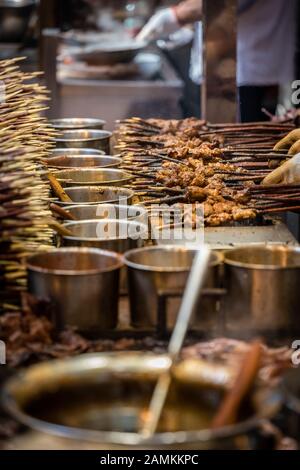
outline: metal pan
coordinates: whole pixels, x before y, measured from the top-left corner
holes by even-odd
[[[83,130],[74,130],[62,131],[60,136],[55,139],[57,148],[94,148],[99,150],[103,150],[107,154],[109,154],[109,148],[110,140],[112,133],[107,131],[101,130],[91,130],[85,129]]]
[[[75,187],[70,187],[65,189],[65,191],[69,196],[73,202],[68,202],[56,201],[56,204],[66,207],[73,206],[74,204],[87,205],[112,204],[129,205],[132,203],[134,195],[134,191],[126,188],[122,188],[105,186],[79,186]]]
[[[94,156],[105,155],[105,152],[101,150],[88,148],[57,148],[51,150],[51,154],[53,157],[70,156],[78,156],[82,157],[87,156]]]
[[[79,156],[66,156],[54,157],[48,158],[46,161],[48,166],[52,168],[58,169],[83,168],[115,168],[119,167],[122,163],[122,159],[117,157],[102,155],[104,156],[95,156],[91,155]]]
[[[91,45],[78,49],[73,55],[76,60],[83,61],[91,65],[111,65],[119,63],[128,63],[132,61],[138,53],[146,47],[147,43],[143,41],[128,40],[118,44],[114,43],[110,44],[109,43],[103,44]]]
[[[50,123],[55,129],[64,131],[65,130],[95,129],[102,130],[107,122],[101,119],[87,118],[62,118],[60,119],[54,119],[50,120]]]
[[[68,211],[75,219],[79,221],[84,220],[99,220],[103,219],[120,220],[137,221],[142,223],[146,225],[148,224],[148,211],[144,208],[140,206],[117,205],[115,204],[102,204],[100,205],[76,205],[68,207]]]
[[[129,183],[134,177],[129,173],[122,170],[114,169],[98,169],[89,168],[85,169],[76,169],[56,171],[54,174],[57,179],[63,187],[78,186],[91,186],[95,185],[100,186],[116,186],[121,187]]]
[[[73,236],[66,236],[62,237],[62,242],[64,246],[75,246],[99,248],[120,253],[124,253],[127,251],[141,246],[148,236],[148,227],[145,225],[135,221],[131,221],[107,219],[100,220],[91,220],[75,222],[69,222],[64,225],[67,229],[73,233]]]

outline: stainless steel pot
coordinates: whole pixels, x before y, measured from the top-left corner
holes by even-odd
[[[300,249],[283,246],[274,246],[270,247],[262,246],[256,247],[252,246],[228,251],[225,255],[225,266],[224,281],[227,294],[224,299],[223,310],[225,333],[232,336],[248,338],[259,334],[271,338],[284,340],[285,336],[291,337],[300,332],[299,314],[300,298]]]
[[[46,161],[48,166],[52,168],[59,169],[68,169],[72,168],[76,169],[81,168],[115,168],[119,167],[122,163],[122,159],[117,157],[109,156],[95,156],[91,155],[79,156],[66,156],[54,157],[48,158]]]
[[[62,241],[64,246],[75,246],[99,248],[116,252],[123,253],[133,248],[140,246],[148,236],[148,228],[146,225],[133,221],[115,220],[106,219],[102,220],[92,220],[66,223],[64,226],[73,233],[73,236],[63,236]]]
[[[163,247],[149,247],[128,252],[123,257],[128,270],[128,281],[132,326],[138,328],[163,328],[165,323],[168,329],[173,329],[176,320],[181,298],[186,284],[196,251],[185,247],[167,246]],[[210,329],[212,334],[216,328],[217,320],[216,316],[217,308],[217,301],[214,297],[200,299],[191,323],[192,328],[206,332]],[[210,266],[205,286],[207,288],[217,288],[220,284],[220,267],[223,257],[219,254],[213,253],[211,259]],[[160,310],[159,298],[168,294],[170,298],[166,303],[166,321],[160,317],[164,314]],[[172,298],[172,294],[176,294],[176,299]]]
[[[82,157],[87,156],[94,156],[105,155],[105,152],[101,150],[88,148],[57,148],[51,150],[51,155],[56,157],[73,156],[78,156]]]
[[[101,130],[92,130],[84,129],[82,130],[74,130],[62,131],[61,136],[55,139],[57,148],[93,148],[97,149],[102,150],[107,154],[109,154],[110,139],[113,133],[107,131]]]
[[[15,43],[22,41],[27,30],[33,13],[37,3],[35,0],[0,0],[0,42]]]
[[[120,269],[122,268],[122,259],[118,254],[99,250],[69,248],[71,249],[59,249],[45,253],[40,253],[29,258],[27,262],[29,292],[34,296],[51,302],[54,323],[59,331],[67,326],[75,327],[84,333],[97,334],[116,327],[118,319],[118,298]]]
[[[59,119],[54,119],[50,120],[50,124],[56,129],[61,130],[70,130],[93,129],[102,130],[106,124],[106,120],[91,118],[63,118]]]
[[[159,430],[151,439],[144,439],[137,431],[141,427],[154,385],[158,378],[170,365],[170,359],[164,355],[122,352],[113,354],[89,354],[69,359],[42,363],[28,368],[10,379],[6,384],[2,393],[2,402],[5,408],[14,418],[28,427],[36,431],[68,439],[76,449],[84,443],[90,449],[153,449],[200,450],[250,448],[254,441],[254,437],[264,419],[274,416],[280,406],[280,400],[276,391],[256,389],[242,412],[238,424],[217,430],[210,430],[210,424],[222,395],[222,388],[202,386],[201,382],[194,385],[187,384],[183,377],[173,380],[171,390],[163,414]],[[197,374],[202,367],[206,370],[205,363],[198,361]],[[261,442],[257,441],[256,448],[261,448]]]
[[[60,183],[63,187],[78,186],[83,186],[85,185],[90,186],[94,185],[101,186],[116,186],[121,187],[129,183],[134,177],[129,173],[121,170],[113,169],[99,169],[87,168],[85,169],[73,169],[56,171],[54,172],[55,176]]]
[[[86,205],[95,205],[111,203],[113,204],[130,205],[132,202],[134,196],[134,192],[130,189],[113,187],[103,186],[105,187],[97,186],[81,186],[75,187],[66,188],[66,192],[72,200],[72,203],[59,201],[55,203],[64,207],[68,207],[75,204]]]
[[[118,220],[126,220],[140,222],[146,225],[148,224],[148,211],[144,208],[140,206],[115,205],[113,204],[102,204],[100,205],[76,205],[68,207],[68,212],[76,218],[74,219],[79,221],[84,220],[107,219]]]

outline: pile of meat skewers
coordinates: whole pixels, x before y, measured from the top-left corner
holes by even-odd
[[[256,219],[259,214],[266,213],[269,207],[273,209],[273,204],[261,205],[257,199],[256,189],[271,170],[269,163],[274,158],[278,163],[287,158],[287,154],[272,151],[273,146],[281,137],[294,128],[293,123],[261,123],[245,125],[233,125],[214,126],[193,118],[180,121],[148,120],[133,118],[120,122],[117,148],[122,154],[125,168],[133,172],[138,177],[133,186],[139,193],[146,205],[165,203],[204,203],[205,225],[210,226],[227,225]],[[280,203],[276,209],[281,207]]]

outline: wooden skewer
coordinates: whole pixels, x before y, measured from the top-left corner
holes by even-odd
[[[300,205],[296,205],[298,206],[294,206],[278,207],[279,208],[272,207],[268,209],[266,208],[262,210],[258,211],[261,213],[259,214],[268,213],[277,213],[293,211],[300,211]]]
[[[54,203],[51,203],[50,206],[51,211],[55,213],[61,217],[67,220],[75,221],[77,220],[71,213]]]
[[[48,173],[47,176],[48,179],[50,183],[52,189],[57,197],[63,202],[68,202],[72,203],[73,202],[71,198],[69,197],[56,178],[52,173]]]
[[[238,413],[242,403],[245,398],[250,391],[255,381],[261,363],[262,353],[262,345],[260,341],[255,341],[251,346],[249,352],[246,353],[245,358],[240,368],[240,370],[232,388],[225,397],[213,420],[211,428],[216,429],[235,424],[238,418]]]
[[[63,236],[67,236],[72,237],[73,235],[73,233],[68,229],[64,226],[56,221],[52,220],[50,221],[49,222],[49,226],[55,230],[59,235]]]

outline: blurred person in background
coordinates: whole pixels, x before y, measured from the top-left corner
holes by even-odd
[[[280,86],[289,84],[295,79],[296,22],[297,0],[238,0],[238,32],[237,55],[237,83],[239,91],[240,113],[241,122],[261,121],[270,119],[262,111],[263,107],[270,113],[275,115],[279,97]],[[155,40],[172,34],[185,25],[202,20],[202,0],[186,0],[176,5],[157,11],[138,35],[139,39]],[[202,32],[198,22],[192,57],[191,77],[195,83],[200,84],[202,80]]]

